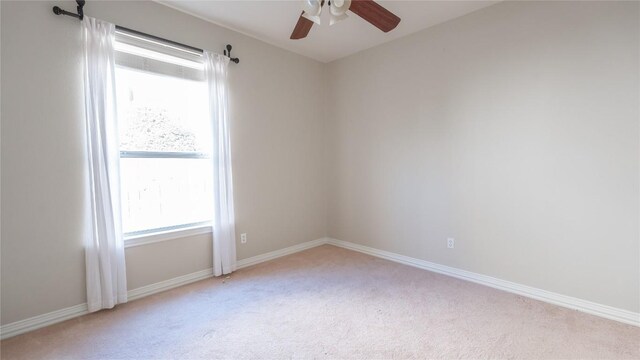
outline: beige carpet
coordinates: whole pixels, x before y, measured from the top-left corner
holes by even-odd
[[[526,358],[531,359],[554,358],[640,359],[640,328],[622,324],[536,301],[467,282],[379,259],[327,245],[236,272],[224,284],[221,278],[206,280],[129,303],[112,310],[99,312],[6,340],[0,343],[3,359],[225,359],[339,358],[343,359],[382,358]]]

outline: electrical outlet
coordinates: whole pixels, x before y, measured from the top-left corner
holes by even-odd
[[[447,247],[451,249],[455,248],[454,247],[455,239],[452,238],[448,238],[447,241]]]
[[[243,244],[247,243],[247,235],[246,233],[242,233],[240,237],[241,243]]]

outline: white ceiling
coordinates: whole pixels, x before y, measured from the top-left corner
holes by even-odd
[[[349,12],[349,18],[332,26],[328,26],[328,11],[323,11],[322,26],[314,25],[306,39],[290,40],[290,35],[301,12],[301,1],[245,1],[159,0],[162,4],[199,17],[274,45],[323,62],[329,62],[355,53],[360,51],[472,12],[499,2],[482,0],[466,1],[376,1],[402,19],[396,28],[388,33],[384,33],[353,13]]]

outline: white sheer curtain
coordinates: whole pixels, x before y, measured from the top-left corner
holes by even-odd
[[[213,142],[212,160],[213,164],[213,189],[214,197],[213,232],[213,267],[215,276],[230,273],[236,269],[235,223],[234,214],[232,173],[230,146],[228,98],[227,69],[229,61],[228,57],[222,55],[204,51],[204,69],[210,98],[209,105],[212,124]]]
[[[105,308],[111,308],[117,304],[127,302],[124,245],[121,227],[119,180],[119,150],[116,114],[114,43],[115,25],[86,16],[82,22],[84,46],[84,83],[89,185],[91,209],[89,231],[85,239],[85,248],[87,299],[89,311],[96,311]]]

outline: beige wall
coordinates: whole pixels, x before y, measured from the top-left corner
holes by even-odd
[[[330,163],[335,165],[330,179],[329,236],[637,312],[640,308],[639,187],[639,4],[635,2],[508,2],[488,8],[329,64],[332,114]],[[455,249],[446,249],[446,237],[456,238]]]
[[[88,15],[204,48],[217,49],[230,42],[242,63],[231,66],[232,133],[238,233],[248,232],[249,244],[238,244],[239,260],[327,235],[338,238],[638,312],[640,307],[639,188],[639,3],[569,3],[533,2],[503,3],[330,64],[321,64],[153,3],[92,2],[87,7]],[[79,23],[51,14],[53,4],[73,9],[73,2],[1,2],[1,147],[2,216],[1,233],[1,324],[84,303],[84,262],[82,246],[83,124]],[[129,289],[201,270],[211,266],[210,234],[126,249]],[[446,250],[446,237],[456,238],[455,250]]]
[[[83,186],[83,123],[81,42],[78,22],[70,18],[57,17],[50,10],[55,5],[74,10],[75,2],[13,2],[1,1],[1,93],[2,222],[1,227],[1,323],[5,324],[85,302],[84,259],[82,246]],[[242,259],[325,236],[326,222],[326,187],[324,161],[325,140],[321,100],[325,83],[322,64],[151,2],[89,2],[85,10],[88,15],[199,47],[222,51],[224,44],[231,43],[241,63],[230,67],[233,158],[237,233],[248,233],[248,244],[237,244],[238,259]],[[135,288],[212,267],[210,235],[199,236],[130,248],[126,251],[129,290]]]

